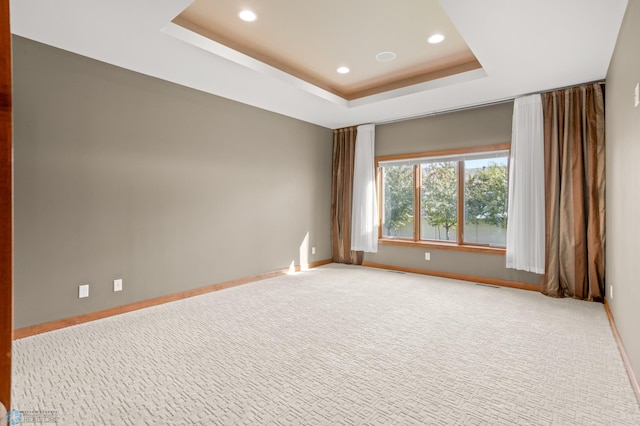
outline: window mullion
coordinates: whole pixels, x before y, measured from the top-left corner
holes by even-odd
[[[415,164],[414,167],[414,241],[418,241],[420,240],[421,204],[421,168],[420,164]]]
[[[464,195],[464,178],[465,174],[464,165],[464,161],[458,161],[457,174],[458,185],[457,186],[457,241],[458,245],[464,244],[464,201],[465,203]]]
[[[381,239],[383,236],[383,219],[384,211],[383,207],[385,198],[383,183],[383,178],[384,170],[376,164],[376,182],[378,205],[378,239]]]

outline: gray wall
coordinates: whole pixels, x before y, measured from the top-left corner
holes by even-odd
[[[640,0],[630,0],[606,80],[606,149],[607,209],[606,226],[607,232],[606,267],[607,298],[636,376],[640,380],[640,275],[637,265],[638,245],[640,241],[640,228],[638,220],[640,213],[640,192],[638,188],[640,181],[638,167],[640,156],[640,106],[634,107],[634,87],[640,80]]]
[[[505,143],[510,142],[513,104],[511,102],[492,106],[381,125],[376,127],[376,156],[413,153]],[[505,255],[488,254],[436,249],[385,245],[380,244],[378,254],[365,254],[365,261],[391,265],[515,281],[538,284],[541,276],[534,274],[505,268]],[[431,252],[431,261],[425,261],[425,251]]]
[[[168,83],[14,36],[15,222],[15,328],[19,328],[283,268],[307,256],[309,262],[330,259],[330,206],[332,134],[330,130]],[[78,300],[78,285],[90,283],[90,298]],[[125,291],[113,293],[111,280],[122,277]],[[318,247],[315,256],[310,254],[310,246]],[[309,250],[303,243],[308,233]]]

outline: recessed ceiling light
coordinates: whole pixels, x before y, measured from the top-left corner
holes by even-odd
[[[252,22],[256,20],[257,16],[253,11],[249,10],[244,10],[240,12],[238,16],[244,21],[248,22]]]
[[[341,74],[345,74],[350,72],[350,70],[349,68],[345,66],[338,67],[336,71]]]
[[[441,34],[434,34],[428,38],[428,42],[432,44],[436,44],[441,42],[446,38]]]
[[[376,60],[380,62],[387,62],[392,61],[396,58],[396,54],[393,52],[385,51],[387,52],[381,52],[376,55]]]

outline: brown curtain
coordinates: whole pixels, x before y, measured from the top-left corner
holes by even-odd
[[[355,149],[357,127],[350,127],[334,130],[333,140],[333,167],[332,190],[331,224],[332,260],[337,263],[356,264],[362,264],[363,258],[363,252],[356,252],[351,250],[351,224],[352,202],[352,191]]]
[[[603,301],[605,287],[604,258],[605,230],[605,149],[604,84],[596,83],[542,94],[543,111],[544,115],[546,238],[546,268],[541,287],[542,293],[555,297],[566,297],[594,301]]]

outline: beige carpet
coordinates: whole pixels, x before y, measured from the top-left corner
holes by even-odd
[[[284,276],[15,341],[13,407],[27,416],[50,411],[64,425],[453,425],[640,425],[640,409],[632,391],[603,308],[601,304],[547,298],[538,293],[358,267],[332,264],[307,272]]]

